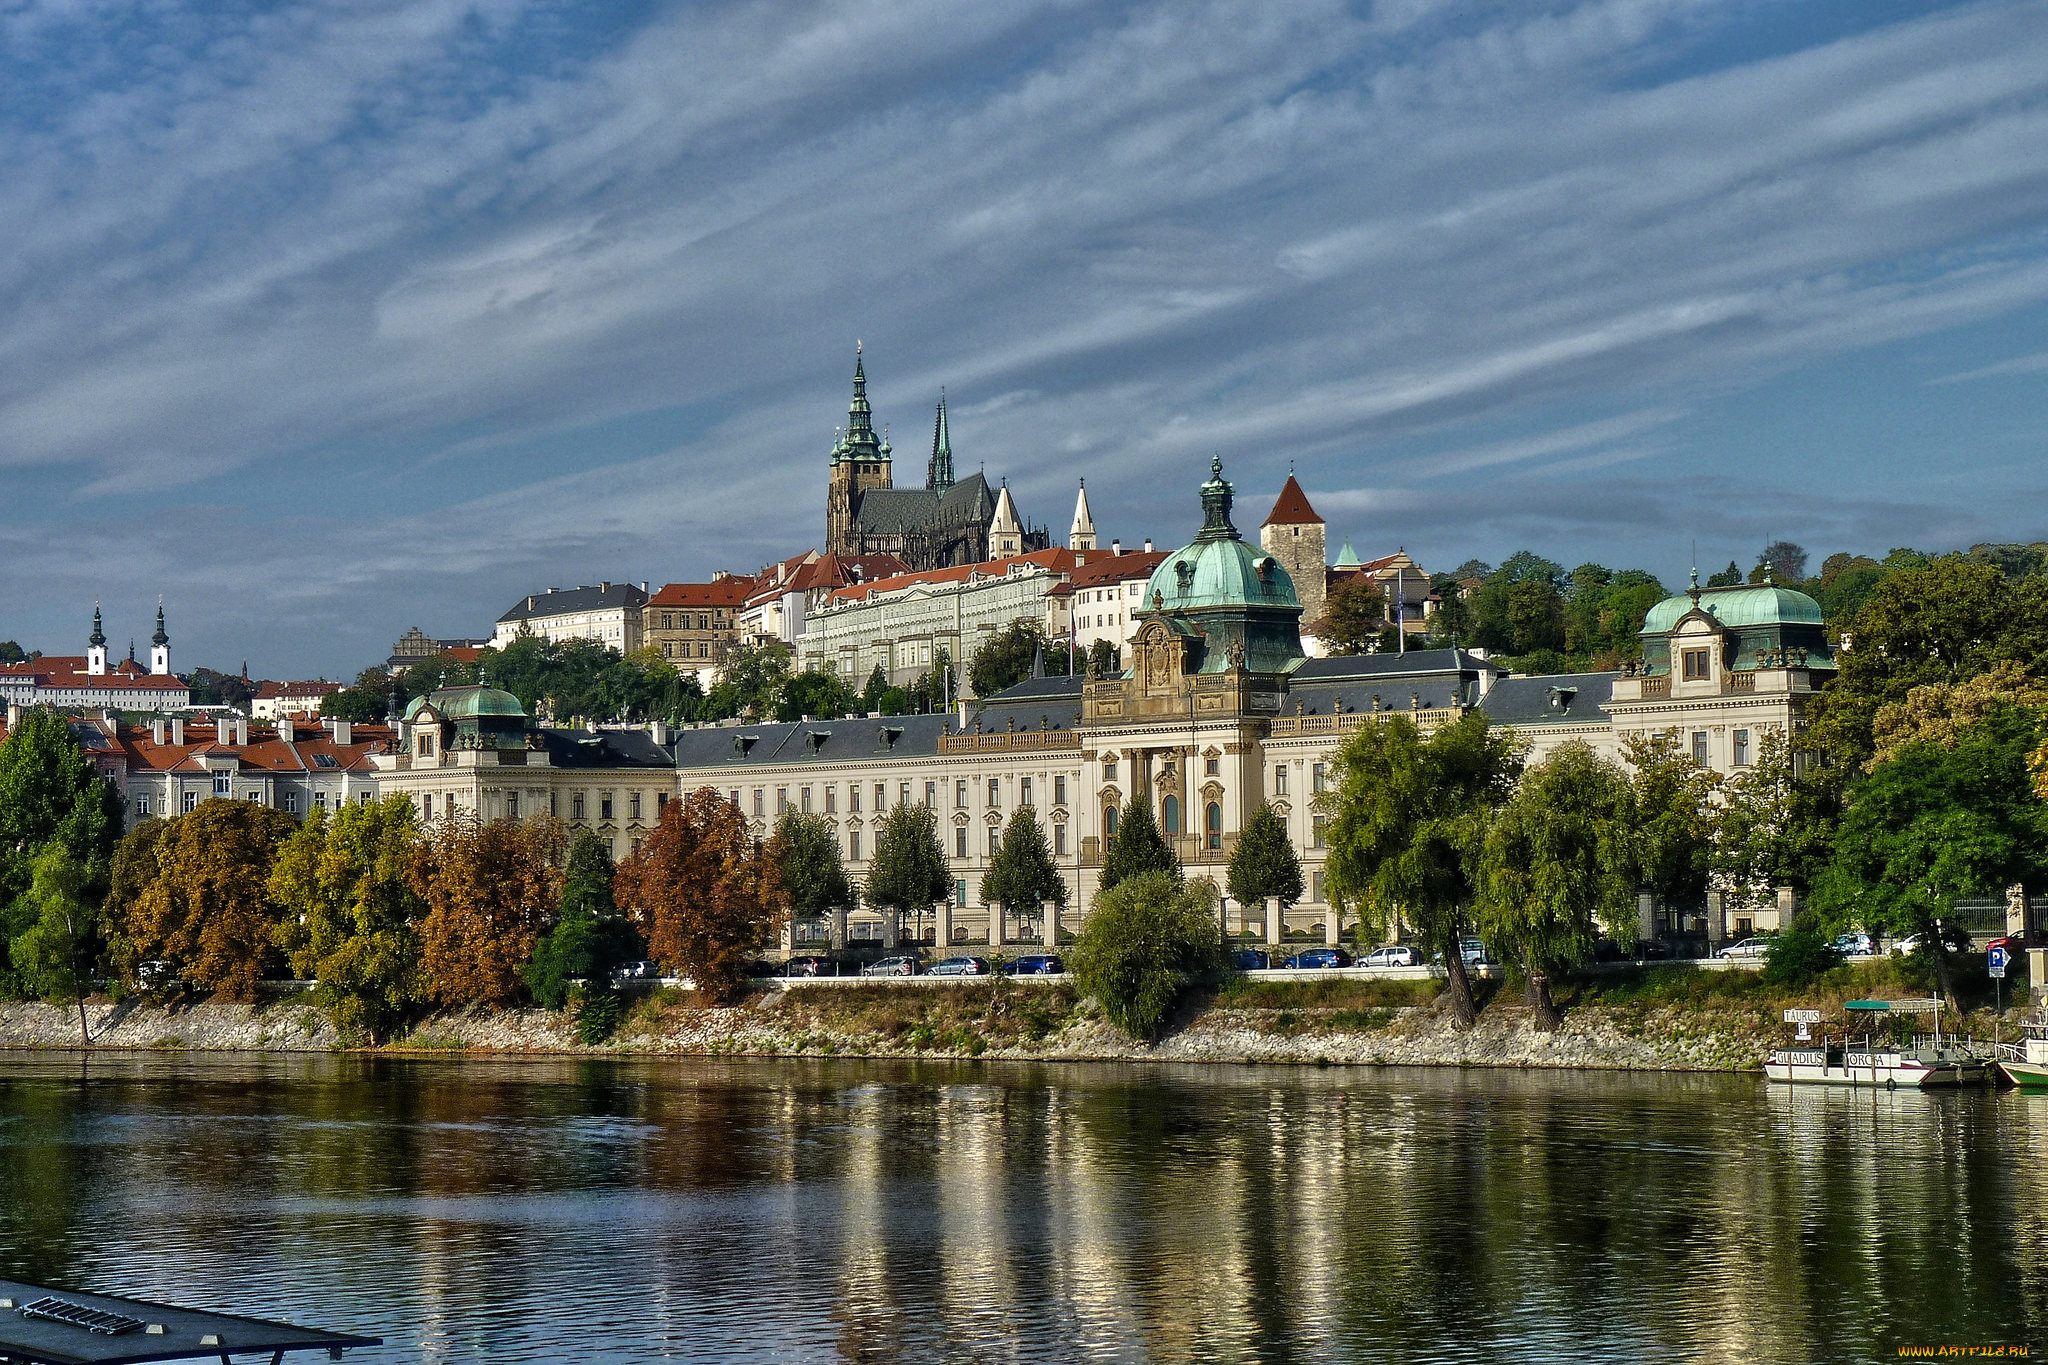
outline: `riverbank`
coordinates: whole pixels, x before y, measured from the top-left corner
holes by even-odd
[[[633,1001],[613,1041],[595,1047],[580,1044],[571,1015],[534,1009],[470,1009],[432,1017],[377,1051],[395,1053],[667,1054],[749,1056],[909,1056],[1036,1060],[1139,1060],[1284,1064],[1477,1066],[1643,1070],[1760,1070],[1765,1052],[1791,1038],[1782,1009],[1799,1004],[1841,1019],[1841,1000],[1894,986],[1890,967],[1846,968],[1801,991],[1770,988],[1751,977],[1667,967],[1590,976],[1560,984],[1563,1027],[1541,1032],[1519,997],[1488,985],[1478,1025],[1456,1029],[1430,981],[1262,981],[1251,977],[1185,1011],[1164,1039],[1149,1046],[1126,1039],[1066,982],[973,981],[922,990],[883,985],[757,990],[735,1006],[711,1007],[685,992],[658,989]],[[310,1052],[353,1047],[309,995],[251,1005],[211,1000],[170,1005],[139,998],[87,1002],[93,1047],[115,1049]],[[0,1049],[75,1049],[80,1043],[76,1012],[44,1003],[0,1003]],[[1988,1035],[1993,1020],[1985,1013],[1950,1022]]]

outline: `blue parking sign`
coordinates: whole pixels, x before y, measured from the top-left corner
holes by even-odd
[[[1991,974],[1995,976],[2003,976],[2009,961],[2009,952],[2003,945],[1990,948],[1987,954],[1988,964]]]

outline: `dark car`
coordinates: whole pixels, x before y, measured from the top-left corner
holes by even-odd
[[[1649,940],[1638,943],[1635,956],[1639,960],[1672,960],[1675,955],[1671,945],[1663,940]]]
[[[924,974],[931,976],[989,976],[991,969],[989,962],[984,958],[969,956],[957,956],[944,959],[928,968]]]
[[[1013,976],[1048,974],[1063,974],[1066,970],[1063,960],[1057,954],[1036,954],[1021,956],[1007,963],[1003,969],[1005,974]]]
[[[1626,960],[1628,956],[1621,947],[1610,939],[1603,937],[1596,940],[1592,952],[1592,960],[1601,963],[1613,963]]]
[[[1296,969],[1330,969],[1347,968],[1353,965],[1354,959],[1349,952],[1340,948],[1324,947],[1302,951],[1288,960],[1287,966]]]
[[[1244,972],[1269,970],[1273,966],[1271,955],[1262,950],[1246,948],[1237,950],[1233,954],[1233,965],[1236,970]]]

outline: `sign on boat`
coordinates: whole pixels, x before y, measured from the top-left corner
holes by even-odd
[[[1952,1037],[1944,1041],[1940,1027],[1940,998],[1847,1001],[1843,1009],[1860,1014],[1933,1014],[1933,1036],[1916,1035],[1911,1045],[1900,1045],[1887,1036],[1822,1033],[1819,1045],[1772,1050],[1764,1067],[1769,1080],[1790,1083],[1923,1088],[1977,1084],[1988,1079],[1992,1063]],[[1786,1021],[1798,1024],[1800,1041],[1811,1042],[1807,1025],[1820,1022],[1817,1010],[1787,1010]]]

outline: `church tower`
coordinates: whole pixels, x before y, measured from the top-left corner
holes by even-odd
[[[1308,501],[1292,471],[1261,530],[1260,539],[1263,550],[1287,570],[1302,610],[1301,622],[1304,630],[1313,626],[1324,614],[1327,587],[1326,524]]]
[[[1096,530],[1085,491],[1085,480],[1080,480],[1075,511],[1070,531],[1069,550],[1086,550],[1091,551],[1097,548]]]
[[[96,601],[93,619],[93,628],[88,640],[87,673],[91,676],[103,676],[108,672],[107,650],[100,607]]]
[[[989,526],[988,539],[988,557],[992,560],[1000,560],[1017,556],[1023,553],[1023,529],[1005,479],[1001,487],[994,515]]]
[[[854,544],[853,528],[862,496],[871,489],[892,487],[891,446],[873,431],[871,409],[868,402],[861,347],[857,341],[853,396],[850,406],[847,426],[837,439],[832,452],[828,498],[827,553],[858,553],[861,547]]]
[[[937,409],[933,447],[928,467],[927,489],[942,495],[954,485],[954,468],[945,397],[942,389]]]
[[[169,658],[168,637],[166,632],[163,605],[160,597],[157,611],[155,631],[152,640],[152,647],[149,674],[157,676],[165,676],[171,673]]]

